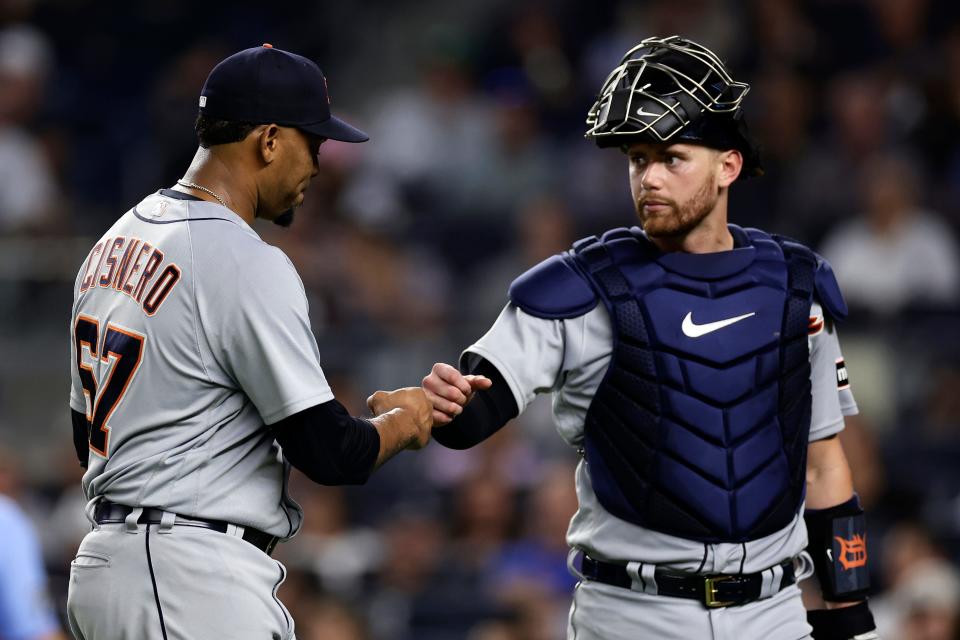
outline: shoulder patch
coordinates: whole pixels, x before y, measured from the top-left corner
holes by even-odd
[[[843,358],[838,358],[835,363],[836,365],[836,373],[838,390],[846,389],[850,387],[850,381],[848,372]]]
[[[510,286],[509,295],[511,302],[527,313],[544,319],[559,319],[570,318],[582,315],[595,307],[598,301],[597,296],[587,281],[568,261],[566,255],[554,255],[520,275]]]
[[[848,316],[848,308],[844,299],[832,268],[828,262],[819,255],[815,254],[817,259],[817,269],[815,273],[815,289],[818,301],[833,320],[842,321]]]
[[[809,316],[808,329],[808,336],[811,337],[817,335],[823,331],[825,326],[825,321],[822,312],[818,312]]]

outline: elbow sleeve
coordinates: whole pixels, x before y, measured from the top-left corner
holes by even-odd
[[[289,463],[319,484],[330,485],[363,484],[369,478],[379,453],[380,437],[374,426],[367,420],[352,417],[339,401],[331,400],[288,417],[273,425],[275,437]]]
[[[447,425],[435,428],[432,433],[434,439],[445,447],[453,449],[467,449],[478,444],[495,433],[520,412],[511,391],[501,373],[487,360],[481,358],[463,373],[484,375],[492,381],[492,386],[488,389],[477,391],[462,412]]]

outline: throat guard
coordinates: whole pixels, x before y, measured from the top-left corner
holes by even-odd
[[[638,229],[618,229],[577,243],[568,258],[591,286],[610,314],[614,337],[611,363],[586,415],[584,450],[593,488],[602,505],[615,516],[643,527],[702,542],[741,542],[761,537],[789,525],[803,501],[811,405],[810,367],[807,328],[818,263],[816,255],[804,246],[758,231],[730,227],[740,246],[731,251],[710,254],[660,253]]]

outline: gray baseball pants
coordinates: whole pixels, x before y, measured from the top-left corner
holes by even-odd
[[[196,527],[136,524],[136,515],[126,523],[99,525],[85,537],[71,566],[68,599],[68,621],[76,640],[182,640],[204,638],[219,638],[269,640],[294,640],[294,624],[290,614],[275,595],[285,576],[284,566],[238,536]]]
[[[810,640],[811,629],[806,620],[806,614],[797,585],[790,585],[771,597],[738,606],[708,609],[700,602],[682,598],[650,594],[592,581],[584,580],[577,584],[568,621],[567,640]]]

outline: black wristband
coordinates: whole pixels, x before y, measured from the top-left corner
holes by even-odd
[[[824,600],[835,602],[856,602],[864,599],[869,591],[870,584],[867,560],[865,516],[855,493],[847,502],[822,510],[807,509],[804,514],[809,542],[807,549],[814,563]]]
[[[834,609],[811,610],[807,612],[808,623],[813,627],[812,636],[815,640],[850,640],[860,634],[875,630],[875,623],[871,612],[866,601],[852,606]]]

